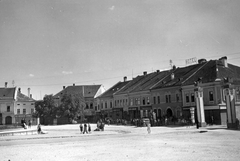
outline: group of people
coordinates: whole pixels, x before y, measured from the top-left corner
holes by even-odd
[[[80,128],[80,133],[83,134],[88,133],[86,134],[91,133],[91,126],[88,122],[88,124],[86,123],[82,124],[81,122],[79,126]]]
[[[24,129],[31,128],[32,123],[31,120],[28,120],[28,127],[26,121],[27,120],[23,119],[21,121],[21,125]]]

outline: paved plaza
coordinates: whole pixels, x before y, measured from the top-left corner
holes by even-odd
[[[106,161],[110,160],[119,161],[127,161],[138,160],[142,161],[173,160],[231,160],[239,160],[240,156],[240,135],[238,130],[229,130],[224,126],[209,126],[205,128],[196,129],[194,126],[190,127],[180,127],[176,126],[162,127],[151,127],[151,134],[147,134],[147,127],[122,126],[112,125],[105,127],[105,131],[94,131],[90,134],[80,134],[79,129],[79,125],[47,126],[41,127],[49,134],[33,135],[27,135],[5,136],[0,137],[0,160],[8,161],[9,160],[14,161],[25,160],[23,161],[38,160],[72,160],[95,161],[102,160]],[[96,124],[92,124],[92,130],[96,129]]]

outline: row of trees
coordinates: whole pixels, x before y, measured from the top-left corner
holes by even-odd
[[[60,105],[56,105],[53,95],[45,95],[43,99],[44,100],[37,101],[35,104],[35,113],[32,115],[35,117],[45,118],[49,117],[54,118],[67,117],[69,120],[70,121],[79,119],[81,117],[82,120],[84,117],[84,113],[83,111],[85,107],[85,102],[83,98],[80,94],[64,94],[61,99],[60,102],[61,102]]]

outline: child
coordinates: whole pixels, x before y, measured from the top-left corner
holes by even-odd
[[[82,135],[83,132],[83,126],[81,122],[79,128],[80,126],[80,131]]]

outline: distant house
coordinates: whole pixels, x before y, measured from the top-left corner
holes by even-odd
[[[31,121],[34,126],[35,124],[36,126],[37,122],[36,118],[33,118],[32,115],[35,111],[35,102],[37,102],[33,99],[31,94],[30,93],[30,88],[28,88],[28,96],[27,96],[22,93],[21,92],[21,88],[18,88],[17,95],[15,103],[15,112],[14,110],[15,118],[15,123],[21,123],[22,118],[23,119],[28,123],[29,119]]]
[[[33,118],[32,117],[32,113],[34,112],[35,106],[35,100],[21,93],[20,87],[18,91],[17,88],[18,87],[7,87],[7,81],[4,88],[0,88],[0,124],[7,125],[21,123],[22,118],[23,119],[27,120],[26,121],[30,120],[34,123],[33,124],[37,121]]]
[[[77,94],[83,97],[83,98],[85,105],[84,111],[85,119],[90,122],[95,121],[95,109],[97,109],[97,103],[95,98],[102,94],[105,90],[102,85],[77,85],[73,84],[72,86],[68,86],[68,87],[63,86],[63,89],[55,95],[54,96],[53,95],[56,106],[59,106],[61,103],[61,99],[64,94]]]
[[[104,93],[97,97],[97,107],[96,111],[97,111],[98,118],[104,118],[109,117],[115,120],[115,119],[122,118],[122,108],[119,108],[117,100],[114,100],[114,93],[115,93],[121,89],[128,83],[131,81],[127,81],[127,77],[124,77],[123,82],[119,82],[114,85],[111,87],[106,91]],[[127,104],[128,100],[129,99],[125,99],[125,103]]]

